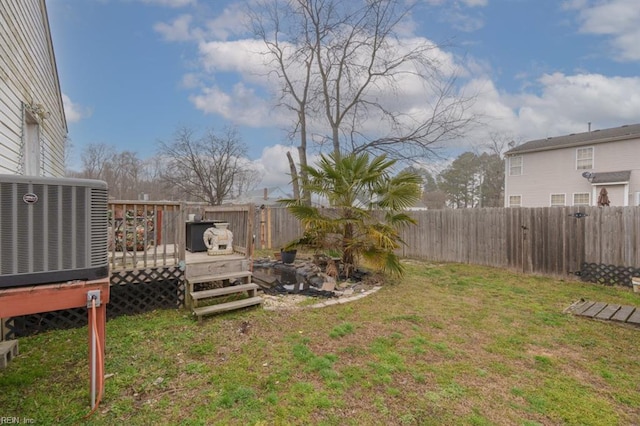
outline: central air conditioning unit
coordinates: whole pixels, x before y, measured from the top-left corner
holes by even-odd
[[[76,280],[93,280],[109,276],[108,255],[108,195],[106,182],[94,180],[10,175],[0,175],[0,289],[4,288],[58,283]]]

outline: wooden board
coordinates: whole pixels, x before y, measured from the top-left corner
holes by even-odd
[[[252,275],[252,271],[242,271],[238,272],[231,272],[222,274],[206,275],[202,275],[188,278],[190,283],[201,283],[217,281],[222,281],[226,280],[233,281],[240,279],[242,279],[245,283],[249,282]]]
[[[584,311],[581,315],[584,316],[593,318],[594,317],[606,306],[606,303],[600,302],[596,302],[588,309]]]
[[[563,312],[569,312],[575,314],[573,315],[582,316],[602,320],[609,320],[640,326],[640,309],[632,306],[623,306],[615,304],[609,304],[602,302],[581,301],[571,305]]]
[[[640,325],[640,310],[636,309],[627,320],[626,322],[632,324],[636,325]]]
[[[101,301],[103,305],[109,303],[109,277],[100,280],[88,281],[75,281],[64,283],[3,289],[0,290],[0,307],[4,318],[58,310],[87,306],[87,291],[101,290]]]
[[[197,277],[202,276],[224,275],[239,272],[246,271],[248,267],[246,260],[243,258],[227,258],[223,256],[208,260],[207,262],[187,263],[185,275],[188,280],[191,280]]]
[[[587,301],[581,302],[583,303],[576,305],[573,309],[572,307],[572,312],[577,315],[582,315],[582,313],[589,309],[596,302]]]
[[[596,316],[597,319],[609,320],[620,308],[620,305],[610,304],[609,304],[599,313]]]
[[[611,319],[615,321],[617,321],[626,322],[630,315],[634,312],[635,308],[631,306],[622,306]]]
[[[259,296],[254,297],[231,302],[214,305],[212,305],[194,309],[194,313],[200,321],[202,316],[216,313],[228,311],[261,304],[263,303],[263,299]]]
[[[191,293],[191,297],[197,300],[207,298],[209,298],[238,293],[242,293],[246,291],[252,296],[255,295],[255,291],[260,287],[256,284],[250,283],[241,285],[225,287],[216,289],[200,291]]]

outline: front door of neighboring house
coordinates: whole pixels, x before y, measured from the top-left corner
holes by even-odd
[[[628,206],[628,184],[612,184],[598,185],[593,187],[594,189],[592,196],[593,201],[593,205],[597,206],[598,197],[602,188],[606,188],[608,196],[610,202],[609,206]]]

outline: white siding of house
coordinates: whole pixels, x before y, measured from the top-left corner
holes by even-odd
[[[47,118],[38,118],[38,130],[41,147],[39,174],[46,176],[64,176],[64,148],[67,131],[56,67],[44,0],[1,0],[0,5],[0,148],[0,174],[20,174],[24,172],[24,150],[23,141],[26,115],[23,106],[41,104],[49,114]]]
[[[594,147],[594,168],[590,170],[576,169],[576,147],[570,147],[539,152],[519,153],[523,158],[523,174],[519,176],[506,176],[505,185],[505,206],[508,206],[508,197],[513,194],[522,195],[522,207],[544,207],[550,205],[550,195],[556,193],[572,194],[577,193],[591,193],[591,204],[596,205],[598,191],[604,186],[610,192],[611,205],[633,205],[633,193],[640,190],[640,139],[627,140],[583,145]],[[626,193],[621,185],[601,185],[595,186],[582,176],[583,172],[588,171],[596,173],[603,172],[623,171],[632,170],[630,180]],[[567,198],[567,205],[571,204]]]

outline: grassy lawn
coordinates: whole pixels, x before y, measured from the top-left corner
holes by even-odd
[[[106,388],[102,405],[87,423],[140,425],[161,424],[221,424],[432,425],[455,424],[482,425],[624,425],[640,423],[640,329],[575,317],[561,312],[577,298],[640,306],[640,298],[630,290],[521,275],[492,268],[452,264],[439,265],[407,261],[408,273],[401,283],[389,284],[374,294],[354,302],[324,308],[293,311],[246,310],[208,318],[199,327],[186,311],[160,311],[138,316],[117,318],[107,324]],[[0,415],[34,419],[39,424],[82,424],[89,405],[86,329],[51,332],[20,340],[21,353],[0,375]]]

